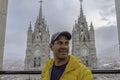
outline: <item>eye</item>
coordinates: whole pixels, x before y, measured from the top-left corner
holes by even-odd
[[[70,43],[68,41],[64,44],[68,45]]]
[[[61,45],[62,43],[63,42],[59,41],[58,44]]]

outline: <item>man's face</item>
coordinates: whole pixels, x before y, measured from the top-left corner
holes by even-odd
[[[53,52],[55,58],[60,59],[64,59],[68,57],[69,47],[69,41],[66,36],[64,36],[60,35],[56,41],[55,40],[54,44],[51,45],[51,49]]]

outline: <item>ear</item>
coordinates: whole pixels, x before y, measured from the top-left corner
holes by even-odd
[[[53,44],[49,44],[49,47],[52,51]]]

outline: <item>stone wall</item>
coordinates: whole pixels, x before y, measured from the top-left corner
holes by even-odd
[[[4,48],[5,37],[6,27],[6,22],[7,12],[8,0],[0,0],[0,69],[2,69],[3,58]]]
[[[119,45],[119,51],[120,49],[120,0],[115,0],[116,13],[117,21],[118,33]]]

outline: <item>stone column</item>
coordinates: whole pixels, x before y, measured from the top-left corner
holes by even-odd
[[[7,10],[8,4],[8,0],[0,0],[0,70],[2,70],[3,58],[4,52],[4,48],[5,36],[6,28],[6,24]]]
[[[120,0],[115,0],[116,13],[117,23],[118,34],[119,46],[119,53],[120,51]]]

